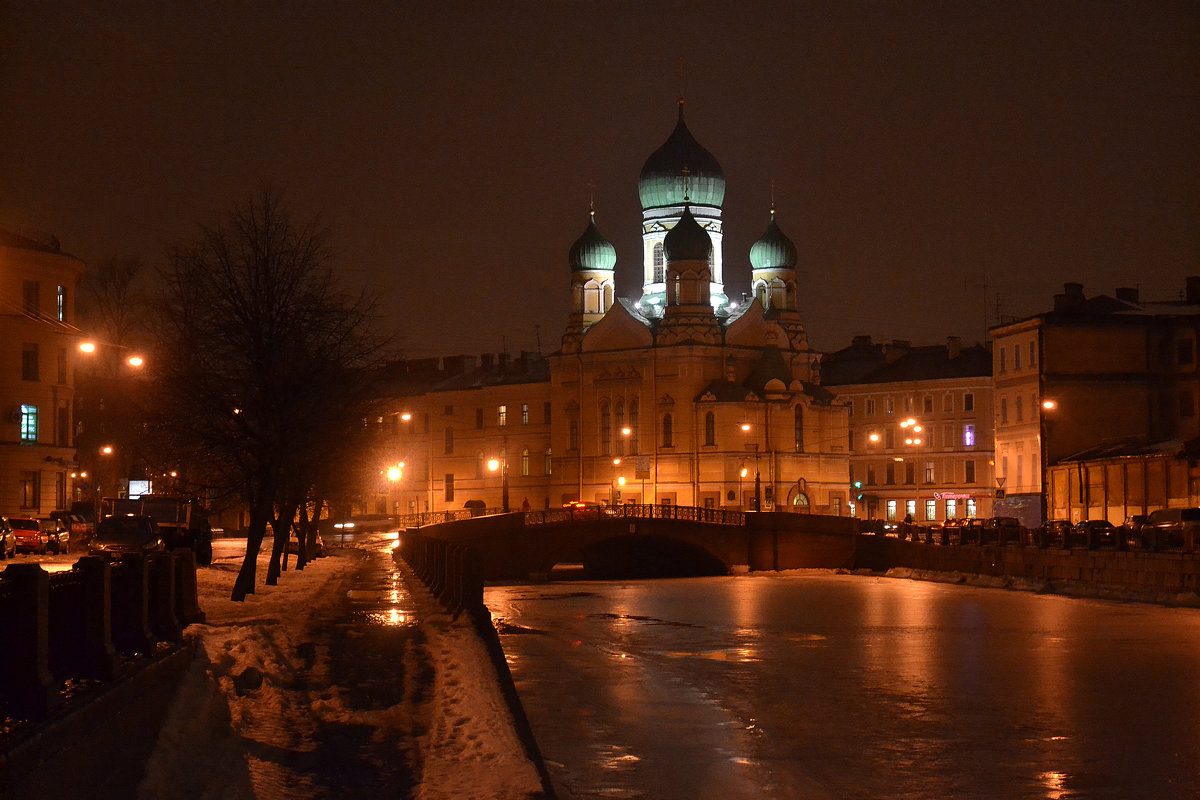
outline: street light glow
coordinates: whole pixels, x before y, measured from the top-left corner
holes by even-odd
[[[400,414],[400,419],[406,422],[410,421],[412,417],[411,413],[406,411]]]
[[[86,353],[91,353],[95,352],[96,348],[96,343],[88,341],[80,343],[79,350]]]
[[[1042,401],[1042,409],[1049,410],[1054,410],[1057,406],[1056,401],[1049,399]]]
[[[487,465],[488,469],[493,472],[497,471],[500,467],[500,463],[498,459],[494,458],[488,460]]]
[[[740,427],[743,432],[749,432],[752,426],[748,423],[743,423]]]
[[[132,355],[127,358],[126,363],[133,367],[139,367],[143,366],[144,362],[143,357],[136,355]]]
[[[100,452],[105,455],[111,455],[113,451],[113,447],[110,445],[106,445],[100,448]]]

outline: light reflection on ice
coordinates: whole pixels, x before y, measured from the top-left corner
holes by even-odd
[[[416,615],[393,608],[382,611],[367,614],[366,618],[369,622],[386,627],[410,627],[417,624]]]

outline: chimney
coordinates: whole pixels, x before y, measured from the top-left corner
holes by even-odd
[[[1069,312],[1078,310],[1083,306],[1085,299],[1082,284],[1073,282],[1064,283],[1064,293],[1054,295],[1054,312]]]
[[[957,336],[949,336],[947,339],[947,351],[949,360],[954,360],[959,358],[961,353],[961,338]]]
[[[1200,304],[1200,277],[1196,276],[1189,276],[1186,280],[1186,302],[1190,305]]]
[[[481,367],[486,368],[491,368],[493,364],[493,354],[489,353],[482,353],[480,356]]]
[[[907,354],[911,346],[910,340],[893,340],[891,343],[884,346],[884,355],[887,363],[892,363]]]
[[[1139,305],[1139,290],[1135,287],[1118,287],[1115,291],[1117,299],[1135,305]],[[1191,279],[1189,279],[1189,291],[1191,287]]]

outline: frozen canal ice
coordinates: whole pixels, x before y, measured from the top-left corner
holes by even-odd
[[[861,576],[816,573],[626,582],[587,582],[489,588],[486,595],[537,740],[563,798],[1022,798],[1200,798],[1200,611]]]

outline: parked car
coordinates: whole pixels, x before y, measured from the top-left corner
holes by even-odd
[[[105,517],[97,526],[96,532],[88,544],[88,552],[93,555],[108,554],[117,556],[166,550],[164,540],[152,518],[144,515],[121,515]]]
[[[1074,525],[1068,520],[1049,520],[1042,525],[1037,532],[1037,539],[1039,546],[1059,546],[1066,547],[1070,545],[1070,539]]]
[[[11,517],[8,522],[15,541],[14,552],[42,555],[46,554],[48,537],[43,532],[37,520],[33,518]]]
[[[7,518],[0,517],[0,560],[10,558],[15,556],[15,536],[12,529],[9,524]]]
[[[39,525],[48,538],[47,547],[57,555],[68,553],[70,533],[65,523],[60,518],[39,519]]]
[[[1169,508],[1156,510],[1149,515],[1141,530],[1144,546],[1158,550],[1190,547],[1194,548],[1200,535],[1200,508]]]
[[[1119,547],[1121,532],[1108,521],[1099,520],[1085,520],[1075,524],[1073,532],[1075,543],[1085,545],[1091,548],[1103,546],[1110,547]]]
[[[1121,527],[1124,536],[1128,547],[1143,547],[1142,534],[1142,530],[1148,518],[1148,515],[1135,514],[1126,517]]]

